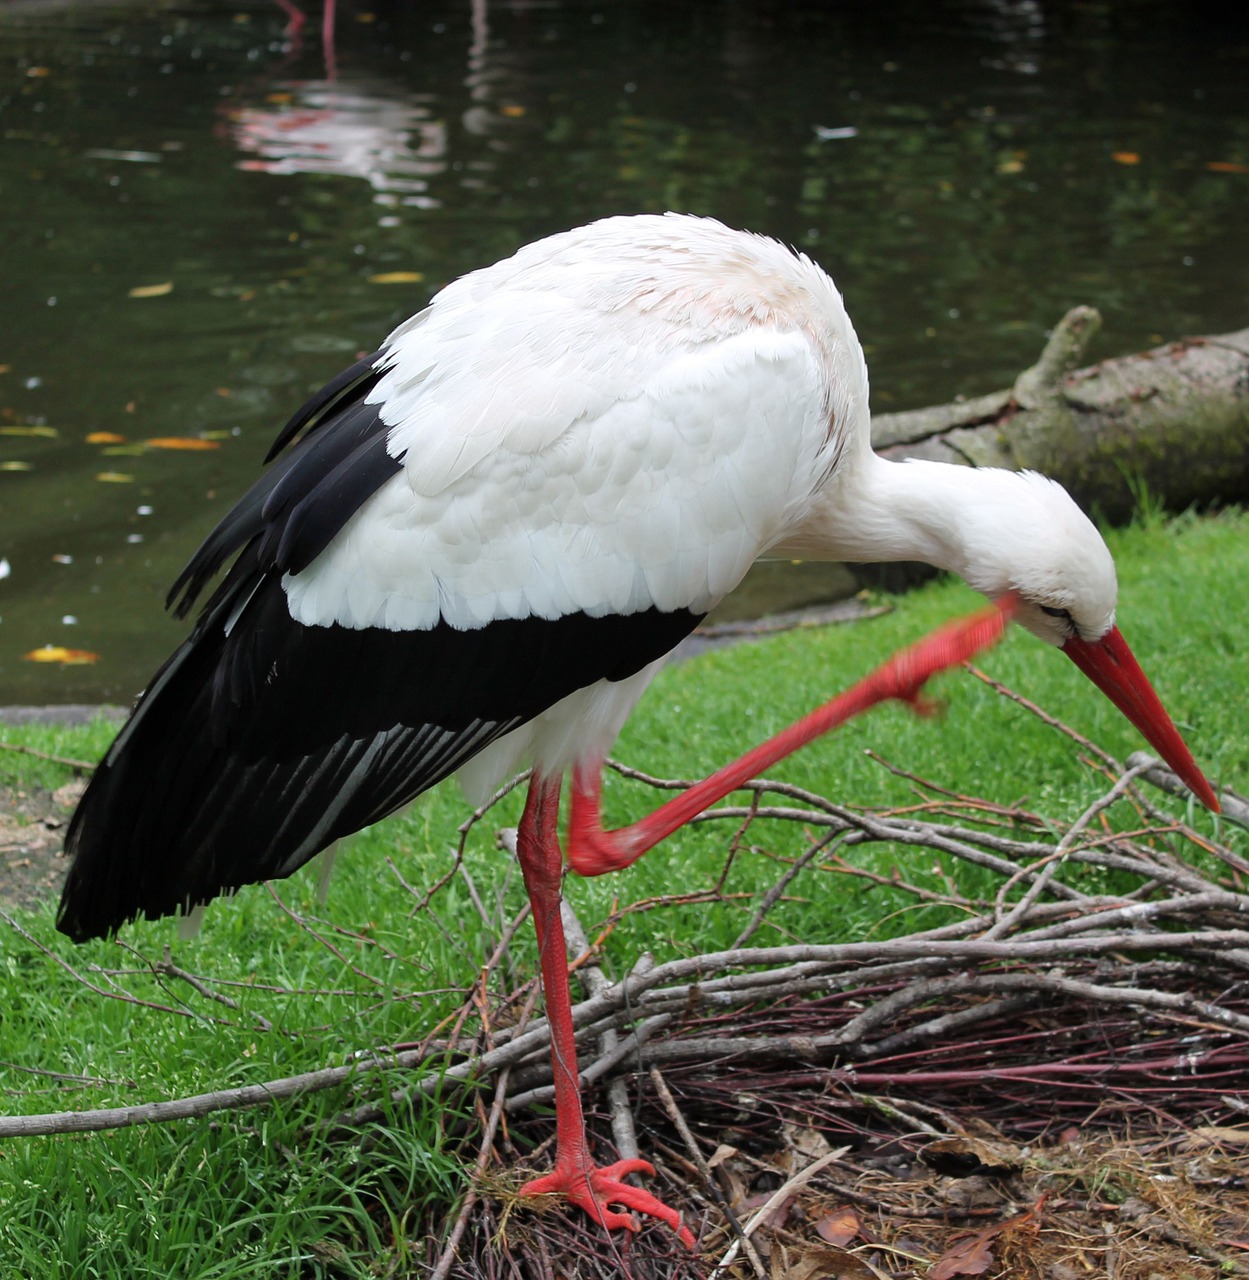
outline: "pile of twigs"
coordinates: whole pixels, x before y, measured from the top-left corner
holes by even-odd
[[[1077,741],[1087,762],[1107,775],[1106,791],[1063,831],[1040,814],[954,793],[901,770],[918,795],[904,810],[861,812],[782,783],[756,782],[748,806],[719,806],[700,820],[732,822],[740,846],[745,831],[768,821],[799,824],[809,846],[787,864],[731,950],[639,966],[616,984],[603,977],[575,917],[566,913],[571,959],[586,978],[587,998],[575,1008],[585,1083],[613,1080],[608,1101],[615,1147],[625,1156],[634,1155],[633,1120],[647,1127],[644,1154],[666,1153],[693,1218],[724,1223],[702,1157],[725,1144],[765,1153],[785,1125],[805,1126],[859,1149],[900,1128],[914,1136],[916,1115],[942,1116],[941,1131],[982,1123],[1019,1142],[1045,1142],[1074,1126],[1119,1132],[1143,1125],[1210,1125],[1249,1113],[1249,861],[1161,809],[1141,781],[1179,788],[1153,760],[1135,757],[1126,768],[1070,729],[1050,720]],[[874,881],[957,914],[956,922],[893,939],[833,945],[746,946],[799,872],[814,868]],[[516,1274],[549,1275],[549,1255],[574,1247],[591,1273],[611,1274],[622,1262],[600,1243],[597,1265],[588,1261],[578,1225],[556,1213],[510,1235],[507,1267],[489,1246],[463,1251],[462,1230],[436,1245],[440,1274]],[[544,1139],[548,1122],[526,1118],[530,1107],[551,1098],[543,1023],[496,1035],[474,1070],[501,1070],[492,1116],[512,1115],[511,1138]],[[852,848],[882,843],[936,851],[997,875],[993,897],[967,898],[949,877],[940,892],[853,865]],[[473,1240],[500,1228],[497,1184],[489,1197],[470,1195],[457,1224]],[[661,1237],[628,1255],[633,1275],[681,1273]],[[1129,830],[1113,829],[1105,813],[1120,802],[1135,807]],[[687,786],[620,768],[620,773],[660,789]],[[1240,797],[1226,793],[1225,810],[1234,822],[1249,813]],[[482,1175],[493,1164],[494,1127],[477,1158]],[[1091,891],[1090,867],[1117,889]]]
[[[955,794],[905,773],[925,798],[901,811],[860,812],[783,783],[752,782],[752,803],[709,810],[701,821],[790,822],[814,834],[762,900],[733,949],[654,964],[645,959],[622,981],[609,984],[595,968],[579,924],[568,913],[573,962],[593,975],[591,995],[573,1011],[584,1039],[613,1030],[628,1034],[582,1066],[587,1083],[610,1075],[622,1065],[695,1066],[735,1059],[842,1064],[832,1079],[894,1086],[904,1078],[961,1089],[977,1080],[1070,1080],[1070,1087],[1085,1089],[1124,1072],[1180,1070],[1191,1083],[1205,1071],[1232,1080],[1249,1053],[1249,897],[1242,885],[1249,861],[1159,809],[1137,784],[1144,774],[1158,774],[1157,762],[1142,757],[1127,770],[1082,739],[1114,781],[1061,835],[1041,814]],[[811,866],[873,881],[958,913],[956,922],[891,939],[837,945],[746,946],[795,876]],[[964,897],[950,878],[941,893],[861,868],[847,860],[851,849],[877,843],[932,850],[996,874],[1001,881],[992,900]],[[540,1024],[520,1034],[502,1033],[478,1065],[511,1070],[511,1110],[545,1099],[544,1030]],[[1117,1044],[1111,1026],[1130,1029],[1144,1013],[1184,1032],[1140,1046]],[[1124,832],[1098,821],[1120,799],[1135,805],[1140,824]],[[1027,1015],[1050,1006],[1060,1018],[1040,1036],[1021,1029]],[[1088,867],[1113,872],[1119,892],[1088,891]],[[619,770],[664,789],[688,785]]]

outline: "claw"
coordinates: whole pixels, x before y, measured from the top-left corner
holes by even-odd
[[[682,1224],[680,1214],[646,1190],[624,1182],[623,1178],[635,1172],[653,1177],[655,1170],[648,1161],[630,1158],[601,1168],[588,1163],[581,1167],[559,1165],[550,1173],[531,1180],[521,1188],[521,1194],[527,1196],[557,1194],[576,1205],[609,1230],[622,1229],[638,1231],[638,1225],[632,1214],[612,1211],[608,1206],[616,1204],[662,1221],[671,1227],[686,1247],[695,1248],[695,1236]]]

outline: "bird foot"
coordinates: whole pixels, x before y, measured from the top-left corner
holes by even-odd
[[[630,1158],[600,1168],[587,1162],[560,1164],[550,1173],[531,1180],[522,1187],[520,1194],[526,1196],[557,1194],[579,1207],[608,1230],[621,1229],[638,1231],[638,1225],[632,1214],[617,1212],[609,1208],[610,1203],[619,1205],[665,1222],[675,1231],[683,1244],[690,1248],[695,1246],[694,1235],[682,1224],[680,1214],[646,1190],[624,1182],[623,1178],[632,1173],[654,1176],[655,1170],[648,1161]]]

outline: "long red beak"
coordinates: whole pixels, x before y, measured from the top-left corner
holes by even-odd
[[[1162,757],[1171,769],[1210,811],[1220,812],[1220,804],[1211,786],[1198,767],[1185,743],[1117,627],[1113,627],[1101,640],[1092,643],[1073,636],[1061,648],[1089,679],[1111,700]]]

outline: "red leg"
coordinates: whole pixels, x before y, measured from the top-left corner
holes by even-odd
[[[328,81],[336,81],[335,11],[336,0],[325,0],[322,21],[322,46]]]
[[[302,31],[306,18],[302,10],[291,0],[276,0],[276,2],[288,16],[288,24],[283,33],[295,37]]]
[[[648,1192],[622,1181],[630,1173],[654,1174],[653,1166],[642,1160],[626,1160],[601,1168],[593,1164],[586,1139],[572,1022],[565,939],[560,916],[562,861],[557,828],[561,778],[541,778],[534,774],[518,832],[517,851],[536,926],[547,1014],[550,1025],[557,1127],[555,1168],[550,1173],[526,1183],[522,1195],[561,1194],[609,1229],[638,1229],[631,1214],[612,1211],[608,1206],[612,1203],[668,1222],[687,1246],[694,1247],[693,1233],[681,1225],[679,1214]]]
[[[921,712],[929,709],[919,696],[923,684],[934,674],[968,659],[1000,638],[1014,611],[1014,596],[1006,596],[990,608],[940,628],[920,642],[896,654],[870,675],[804,718],[631,825],[614,831],[604,831],[601,818],[601,774],[599,768],[577,769],[574,775],[568,844],[568,862],[579,874],[590,876],[629,866],[640,856],[711,805],[807,743],[882,701],[898,699],[910,702]]]

